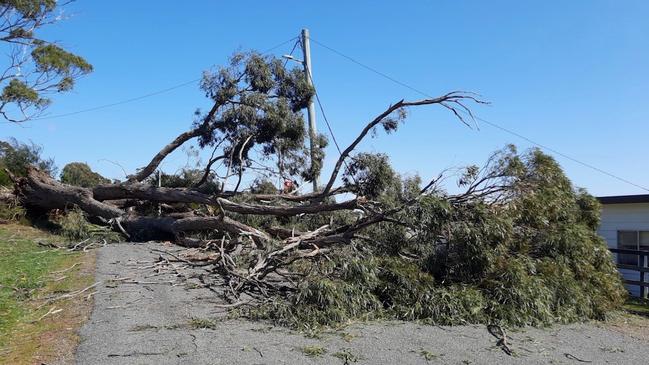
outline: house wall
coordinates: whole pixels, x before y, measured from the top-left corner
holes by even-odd
[[[609,247],[614,248],[618,248],[617,235],[617,231],[622,230],[628,230],[649,231],[649,203],[634,203],[632,204],[610,204],[602,205],[601,223],[598,232],[606,241]],[[631,280],[639,280],[639,273],[633,271],[620,269],[620,271],[625,278]],[[628,288],[632,294],[638,296],[640,293],[638,286],[629,286]]]

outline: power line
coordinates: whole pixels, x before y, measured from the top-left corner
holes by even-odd
[[[197,82],[201,80],[201,78],[197,78],[171,87],[133,98],[111,103],[89,108],[67,113],[49,116],[40,117],[31,119],[33,121],[52,119],[60,118],[84,113],[103,109],[108,108],[141,100],[147,98],[165,93],[188,85]]]
[[[516,132],[479,117],[476,117],[476,119],[485,123],[500,130],[510,134],[527,141],[532,144],[537,146],[578,164],[591,169],[618,180],[646,191],[649,191],[649,188],[640,185],[621,177],[615,175],[593,165],[583,162],[561,152],[557,150],[534,141]]]
[[[335,145],[337,150],[338,150],[340,156],[342,156],[342,151],[338,143],[331,126],[329,122],[318,94],[314,84],[315,96],[318,104],[330,134]],[[349,166],[346,161],[347,160],[343,159],[343,163],[348,170],[349,170]],[[358,184],[358,182],[354,176],[355,175],[351,174],[351,178],[353,179],[355,184]]]
[[[540,148],[544,149],[571,161],[625,183],[649,192],[649,188],[638,184],[621,177],[590,164],[576,159],[553,148],[537,142],[514,131],[477,116],[471,116],[474,118],[502,131],[524,140]],[[328,50],[360,66],[401,86],[411,90],[428,98],[434,98],[433,96],[410,85],[396,79],[355,59],[312,38],[311,41]]]
[[[115,102],[101,105],[81,110],[55,115],[39,117],[30,119],[30,121],[47,120],[71,116],[108,108],[133,102],[137,101],[172,91],[197,82],[203,78],[196,78],[191,80],[160,90],[136,97]],[[262,54],[266,54],[299,38],[297,36],[280,43],[262,52]],[[14,122],[5,122],[9,124]]]
[[[424,92],[411,86],[392,77],[378,70],[360,62],[355,59],[332,48],[312,38],[311,39],[313,42],[350,61],[366,69],[387,79],[397,84],[430,98],[434,98]]]
[[[297,39],[292,48],[290,52],[289,51],[289,56],[292,56],[297,47],[297,46],[301,44],[301,41],[299,37],[296,37]],[[284,67],[286,67],[290,58],[286,58],[284,62]]]
[[[266,54],[291,42],[300,38],[297,36],[295,36],[274,46],[262,52],[262,54]]]
[[[316,99],[322,114],[324,120],[331,135],[335,145],[340,155],[342,155],[342,152],[332,129],[329,122],[318,94],[317,91],[315,93]]]
[[[326,115],[325,111],[320,99],[316,88],[314,83],[314,93],[321,112],[333,141],[338,151],[340,156],[342,156],[342,151],[338,143],[334,133]],[[358,182],[352,173],[350,176],[354,181],[355,184],[358,184]],[[349,166],[344,158],[343,163],[349,171]]]

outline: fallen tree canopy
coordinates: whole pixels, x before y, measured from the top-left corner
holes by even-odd
[[[314,92],[298,69],[286,69],[282,61],[253,53],[234,56],[229,66],[205,75],[201,86],[213,104],[207,113],[198,113],[192,128],[161,149],[148,164],[123,182],[86,188],[62,184],[34,167],[23,177],[13,177],[16,195],[28,211],[80,208],[91,220],[110,227],[133,241],[172,240],[181,245],[215,251],[214,260],[200,264],[226,284],[225,298],[244,314],[295,327],[312,328],[367,318],[392,318],[450,324],[473,322],[536,325],[603,317],[623,301],[624,291],[604,241],[595,232],[600,219],[598,202],[585,192],[575,189],[554,160],[537,149],[520,155],[512,145],[490,157],[484,166],[464,168],[458,179],[459,193],[451,194],[441,189],[442,174],[424,183],[419,177],[404,178],[393,170],[386,155],[355,152],[360,143],[379,129],[394,133],[405,120],[407,108],[437,105],[447,109],[462,122],[472,115],[466,103],[483,103],[471,93],[452,92],[433,99],[396,102],[367,123],[350,145],[342,150],[321,190],[301,194],[299,186],[319,175],[323,159],[308,164],[302,109]],[[163,160],[176,149],[195,140],[200,147],[213,150],[207,163],[184,180],[185,186],[157,187],[151,177]],[[320,158],[327,139],[318,136]],[[280,190],[269,179],[288,182]],[[255,177],[253,185],[241,186]]]

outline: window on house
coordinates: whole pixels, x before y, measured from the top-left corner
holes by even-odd
[[[639,234],[639,249],[642,250],[648,250],[649,252],[649,231],[640,231]]]
[[[649,251],[649,231],[618,231],[618,248],[634,250],[644,250]],[[635,265],[639,265],[639,258],[637,255],[625,254],[618,254],[618,263],[622,264]]]

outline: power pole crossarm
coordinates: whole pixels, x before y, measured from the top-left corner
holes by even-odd
[[[314,162],[317,158],[318,153],[317,152],[318,147],[317,142],[317,132],[315,114],[315,107],[313,97],[309,100],[308,109],[309,135],[310,143],[311,165],[311,171],[315,173]],[[310,50],[309,29],[302,29],[301,36],[304,62],[303,63],[308,84],[313,87],[312,72]],[[313,190],[315,193],[318,189],[319,181],[319,174],[314,173],[313,186]]]

